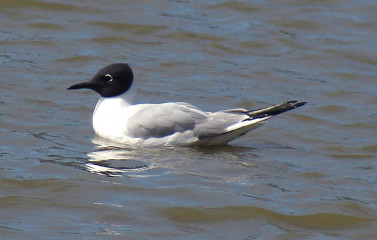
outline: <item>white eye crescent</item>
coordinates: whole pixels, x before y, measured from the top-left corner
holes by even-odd
[[[111,75],[110,74],[106,74],[105,77],[106,77],[108,82],[111,82],[113,79]]]

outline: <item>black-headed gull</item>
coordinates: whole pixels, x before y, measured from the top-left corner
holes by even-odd
[[[225,144],[234,139],[264,124],[266,120],[274,116],[296,108],[305,105],[305,102],[289,101],[267,108],[255,110],[248,110],[240,108],[224,110],[216,112],[205,112],[188,103],[180,102],[172,102],[157,104],[133,104],[136,96],[136,90],[134,86],[134,75],[129,65],[125,63],[116,63],[103,67],[90,81],[72,85],[67,89],[79,89],[86,88],[94,90],[101,95],[94,111],[92,120],[95,133],[101,137],[125,144],[149,146],[182,146],[215,145]]]

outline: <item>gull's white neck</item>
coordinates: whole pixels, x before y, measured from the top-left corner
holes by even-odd
[[[92,121],[94,130],[96,134],[102,137],[111,139],[116,138],[121,138],[123,135],[121,129],[124,129],[126,122],[127,117],[127,113],[126,108],[133,104],[137,94],[136,88],[134,86],[123,94],[113,97],[101,97],[97,103],[93,115]]]

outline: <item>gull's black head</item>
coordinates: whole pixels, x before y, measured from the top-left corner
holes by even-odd
[[[133,81],[134,76],[132,70],[127,63],[117,63],[111,64],[106,66],[100,70],[94,76],[90,81],[76,84],[69,87],[68,90],[86,88],[94,90],[98,93],[103,97],[112,97],[117,96],[125,92],[130,89]]]

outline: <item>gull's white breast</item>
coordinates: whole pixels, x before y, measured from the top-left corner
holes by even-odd
[[[115,97],[105,97],[100,98],[97,104],[93,113],[92,123],[95,133],[100,136],[104,138],[116,140],[121,141],[127,133],[127,119],[141,109],[137,107],[141,105],[131,105],[136,95],[136,91],[132,91],[132,90]]]

